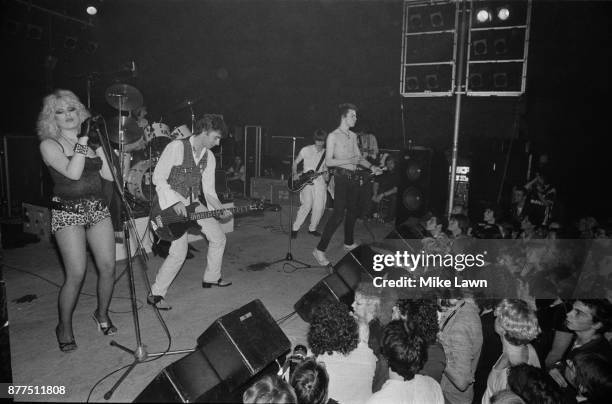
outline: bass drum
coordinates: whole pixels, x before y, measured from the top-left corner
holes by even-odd
[[[170,138],[170,130],[169,126],[163,123],[154,122],[150,125],[144,128],[144,138],[145,142],[149,142],[156,138],[167,137],[165,138]]]
[[[155,166],[155,162],[147,160],[139,162],[132,167],[129,172],[127,178],[127,190],[133,195],[137,201],[146,202],[152,202],[156,194],[154,185],[152,182],[152,177]]]

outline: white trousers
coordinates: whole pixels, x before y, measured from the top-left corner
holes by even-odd
[[[203,276],[203,281],[213,283],[217,282],[221,277],[221,269],[224,250],[226,242],[226,236],[215,218],[209,218],[198,221],[202,232],[208,240],[207,261]],[[180,238],[172,242],[170,247],[168,256],[158,271],[155,281],[151,288],[153,295],[165,296],[169,287],[181,268],[185,260],[188,250],[187,232]],[[195,211],[206,211],[207,209],[200,204]]]
[[[327,193],[326,182],[320,177],[314,181],[313,185],[306,186],[300,193],[300,200],[301,204],[296,216],[292,229],[294,231],[298,231],[302,225],[309,213],[311,213],[309,231],[316,231],[319,222],[324,212],[326,201]]]

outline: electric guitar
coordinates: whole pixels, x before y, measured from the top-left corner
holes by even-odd
[[[154,231],[159,238],[166,241],[173,241],[181,237],[190,229],[200,229],[197,220],[218,216],[226,210],[232,213],[241,213],[259,210],[263,210],[264,206],[263,202],[259,201],[248,205],[201,212],[194,212],[199,203],[195,202],[186,207],[187,213],[187,217],[177,214],[172,207],[167,208],[162,210],[157,199],[156,199],[151,210],[150,217],[150,222]]]
[[[313,184],[314,180],[318,177],[328,172],[324,171],[314,173],[314,170],[310,170],[305,172],[300,175],[298,179],[294,180],[291,176],[288,180],[288,188],[290,192],[299,192],[308,185]]]

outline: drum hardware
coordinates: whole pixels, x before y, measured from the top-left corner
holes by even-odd
[[[195,130],[195,113],[193,107],[195,104],[203,100],[205,98],[203,97],[198,97],[200,98],[191,99],[187,99],[178,104],[174,107],[172,108],[170,112],[176,112],[185,108],[189,108],[191,113],[191,132],[192,134]]]
[[[171,136],[172,140],[183,139],[188,137],[192,135],[192,131],[188,129],[187,125],[180,125],[182,126],[175,127],[171,133],[170,134],[170,138]]]
[[[110,140],[118,144],[122,143],[125,144],[129,144],[139,140],[142,136],[142,131],[135,120],[128,116],[121,116],[119,117],[114,117],[109,120],[109,126],[108,128]]]
[[[108,104],[112,106],[112,107],[121,111],[132,111],[142,106],[143,104],[143,97],[140,91],[134,87],[128,84],[114,84],[107,88],[105,92],[105,97]]]

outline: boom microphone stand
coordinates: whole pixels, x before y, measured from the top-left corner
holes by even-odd
[[[289,223],[290,229],[288,237],[288,249],[285,257],[274,261],[267,265],[270,266],[284,261],[297,263],[303,265],[295,268],[298,269],[311,268],[312,266],[301,261],[294,259],[292,253],[292,237],[291,237],[293,214],[293,197],[290,191],[289,194],[290,209],[289,218]],[[283,139],[292,139],[292,153],[291,166],[292,168],[293,163],[295,160],[295,149],[296,141],[297,137],[279,136],[272,136],[272,138]],[[292,178],[292,174],[293,170],[291,168],[289,174],[289,178]],[[303,139],[301,136],[299,139]]]
[[[148,353],[144,344],[142,343],[136,297],[134,275],[132,262],[130,233],[136,234],[137,253],[143,261],[144,266],[148,258],[138,235],[133,214],[127,200],[124,192],[122,172],[117,172],[114,164],[110,164],[112,160],[112,150],[109,137],[105,130],[105,136],[100,136],[103,150],[109,164],[108,164],[114,179],[114,185],[120,197],[122,205],[122,213],[124,237],[124,247],[126,251],[127,261],[127,268],[132,315],[134,324],[136,340],[136,348],[133,350],[112,340],[110,345],[118,348],[128,353],[134,357],[133,361],[109,391],[104,394],[104,399],[110,399],[118,387],[138,364],[145,362],[149,358],[172,354],[180,354],[192,352],[196,349],[181,350],[152,353]],[[124,138],[124,132],[119,130],[120,144],[123,144]],[[120,115],[123,103],[123,96],[120,96],[119,110]]]

